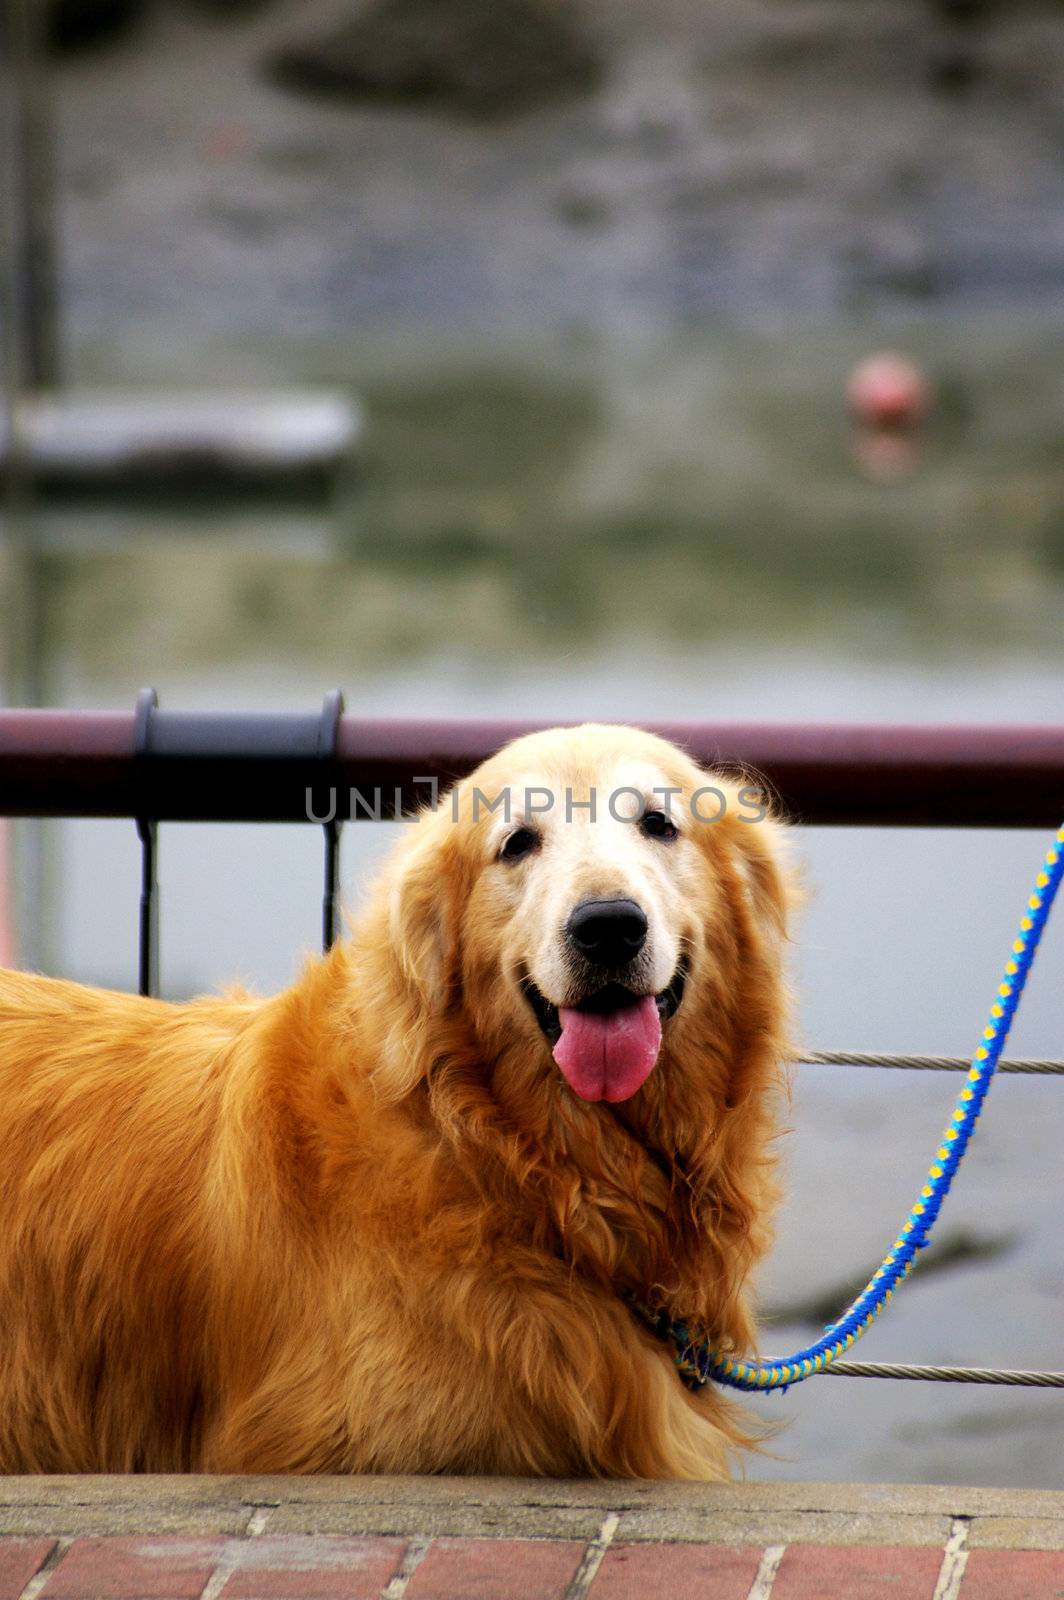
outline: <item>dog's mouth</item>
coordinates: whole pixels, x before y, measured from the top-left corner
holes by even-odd
[[[630,1098],[648,1077],[660,1053],[663,1024],[675,1014],[682,1001],[689,965],[683,956],[668,986],[657,994],[638,995],[622,984],[610,982],[570,1007],[553,1005],[527,977],[521,987],[560,1069],[573,1090],[584,1100],[618,1102]]]

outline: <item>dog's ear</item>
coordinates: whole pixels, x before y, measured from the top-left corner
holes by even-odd
[[[791,915],[799,900],[795,870],[789,858],[783,825],[768,814],[747,822],[740,816],[730,831],[737,864],[755,917],[761,926],[770,929],[781,939],[787,938]]]
[[[764,932],[782,941],[787,938],[793,913],[801,902],[798,874],[791,856],[787,828],[772,811],[768,797],[750,785],[737,789],[728,784],[721,784],[728,796],[728,806],[722,821],[722,831],[730,846],[730,860],[755,923]]]
[[[457,956],[458,856],[456,831],[445,809],[425,813],[410,825],[410,836],[404,845],[389,900],[388,927],[393,956],[405,981],[423,1006],[439,1006],[445,999],[453,978]]]

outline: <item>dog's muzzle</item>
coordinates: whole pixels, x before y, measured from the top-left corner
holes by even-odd
[[[639,994],[615,980],[602,986],[571,1006],[554,1006],[527,977],[521,987],[561,1071],[572,1088],[583,1100],[616,1102],[631,1098],[653,1069],[660,1050],[663,1024],[675,1014],[682,1000],[689,965],[685,956],[680,962],[668,987],[656,994]]]

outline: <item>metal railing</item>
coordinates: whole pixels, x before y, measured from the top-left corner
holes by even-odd
[[[0,710],[0,816],[130,818],[141,840],[140,991],[156,992],[158,961],[157,829],[166,821],[287,822],[321,825],[324,835],[323,946],[335,937],[340,832],[345,821],[396,818],[422,805],[434,788],[465,777],[510,738],[550,724],[496,720],[382,720],[345,716],[341,692],[328,693],[319,714],[180,712],[160,709],[154,690],[143,690],[133,711]],[[786,815],[803,824],[944,827],[1057,828],[1064,813],[1064,727],[691,723],[640,724],[683,746],[701,764],[745,774],[772,793]],[[1064,1388],[1064,1372],[839,1361],[829,1370],[839,1375]],[[803,1061],[829,1066],[960,1072],[970,1065],[964,1058],[837,1051],[805,1054]],[[1011,1059],[999,1063],[1002,1073],[1064,1076],[1064,1060]]]
[[[425,800],[424,780],[462,778],[508,739],[547,723],[495,720],[364,719],[336,713],[334,694],[322,714],[182,712],[157,708],[151,691],[143,692],[140,711],[0,710],[0,814],[133,818],[144,806],[159,820],[306,821],[304,790],[312,763],[325,760],[329,765],[310,774],[343,787],[379,789],[408,807]],[[641,724],[682,745],[701,763],[754,770],[768,780],[790,816],[804,823],[950,827],[1055,828],[1064,808],[1064,727],[1031,727],[664,722]],[[323,723],[330,729],[330,747],[321,747]]]

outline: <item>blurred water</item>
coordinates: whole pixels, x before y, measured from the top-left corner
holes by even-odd
[[[926,354],[944,375],[939,420],[907,473],[883,483],[861,469],[837,394],[856,341],[683,340],[648,348],[456,358],[412,368],[367,356],[358,369],[373,430],[356,480],[325,505],[50,505],[41,512],[34,578],[43,604],[45,688],[53,703],[126,706],[148,681],[168,706],[311,707],[337,682],[355,714],[1059,721],[1064,392],[1058,378],[1059,336],[1013,333]],[[797,841],[812,895],[794,945],[803,1034],[812,1046],[971,1052],[1045,842],[1029,834],[804,829]],[[1056,1083],[1010,1079],[998,1084],[941,1229],[975,1233],[987,1258],[911,1282],[865,1344],[869,1358],[1061,1367],[1064,1090]],[[800,1068],[784,1153],[788,1197],[762,1299],[780,1315],[873,1269],[911,1203],[958,1086],[952,1078]],[[1064,1399],[1059,1395],[820,1379],[754,1405],[790,1425],[754,1475],[1059,1485],[1064,1477]],[[321,846],[313,828],[168,826],[161,834],[163,991],[176,996],[239,979],[269,991],[289,981],[317,937]],[[133,987],[138,855],[132,823],[78,823],[54,829],[50,967],[83,980]],[[1017,1053],[1064,1054],[1064,925],[1051,926],[1011,1047]],[[352,910],[395,828],[363,823],[347,830],[342,851],[345,895]],[[813,1329],[790,1321],[772,1328],[772,1349],[807,1342]],[[320,355],[316,372],[335,380],[340,357]]]

